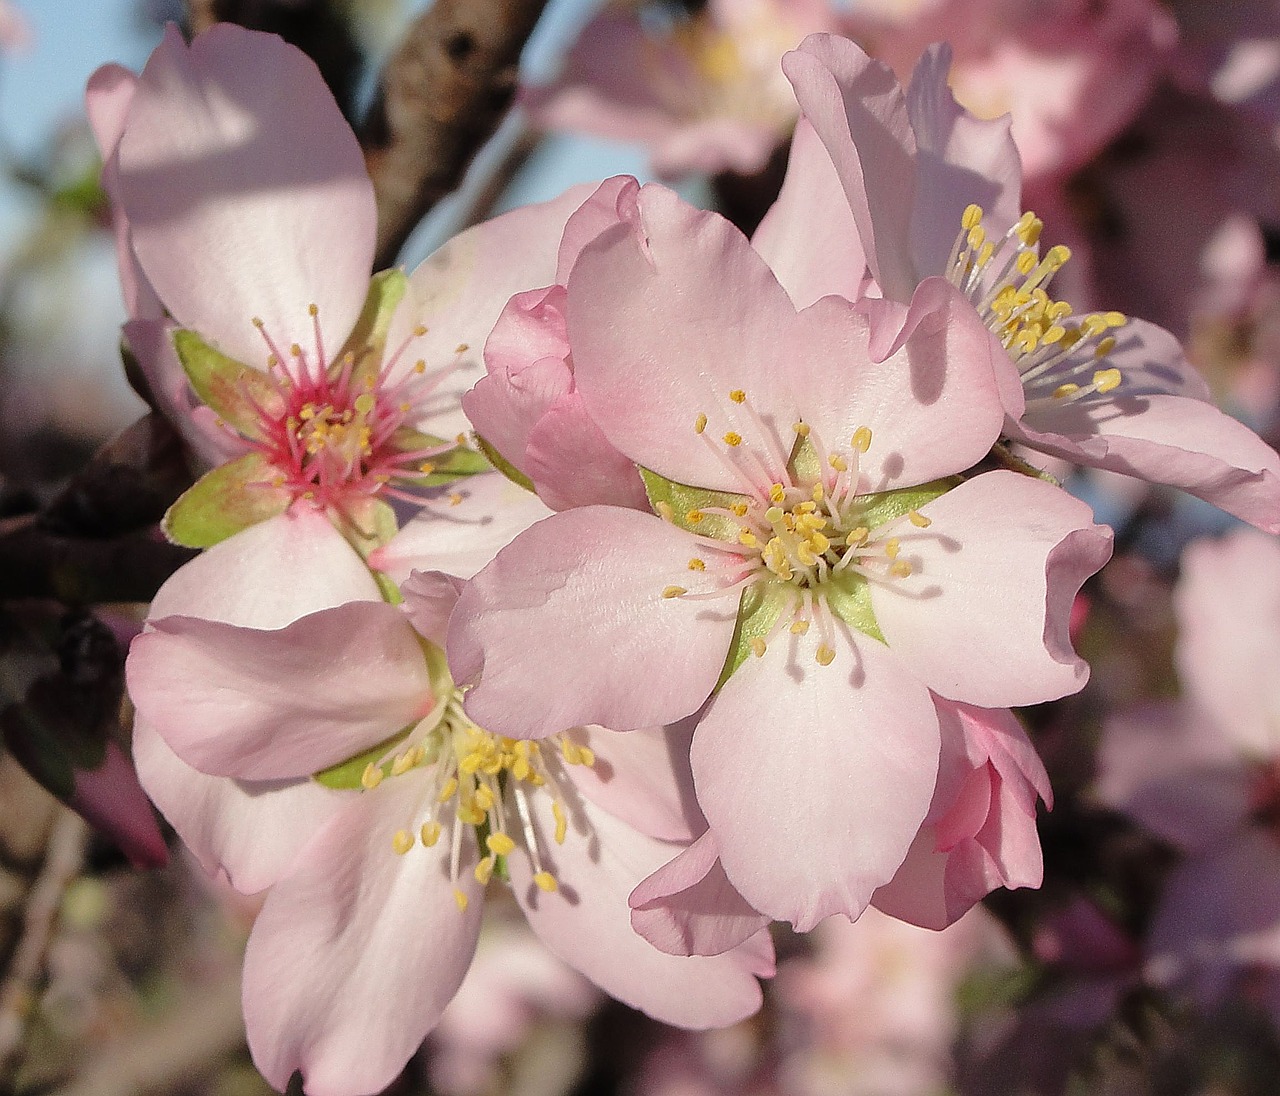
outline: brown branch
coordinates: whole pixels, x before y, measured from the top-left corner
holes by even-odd
[[[44,864],[27,897],[22,934],[14,953],[8,976],[0,988],[0,1088],[8,1082],[21,1059],[26,1022],[34,1001],[35,987],[43,969],[46,954],[66,888],[81,870],[88,834],[87,824],[69,809],[60,813],[49,839]]]
[[[472,158],[501,122],[515,94],[519,54],[545,6],[546,0],[438,0],[416,21],[386,67],[379,95],[361,135],[377,198],[379,228],[376,267],[389,267],[411,231],[436,203],[459,185]]]

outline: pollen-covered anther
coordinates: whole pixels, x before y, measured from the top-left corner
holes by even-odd
[[[797,619],[791,623],[789,630],[793,635],[803,635],[808,632],[810,625],[809,621],[805,619]]]
[[[913,572],[913,568],[911,563],[904,559],[895,559],[889,569],[891,575],[901,578],[909,577]]]
[[[818,663],[824,667],[829,665],[834,661],[836,653],[834,649],[826,643],[820,643],[815,652],[815,658]]]
[[[729,392],[729,399],[736,404],[742,404],[746,402],[746,394],[744,390],[740,389],[736,389]]]
[[[420,838],[424,847],[431,848],[438,842],[442,832],[442,825],[438,822],[433,820],[423,823],[420,829]]]
[[[700,413],[696,416],[694,427],[695,433],[700,435],[704,433],[708,423],[708,419],[705,413]]]
[[[932,523],[931,519],[915,510],[910,510],[907,515],[909,520],[912,525],[918,528],[928,528]]]
[[[705,571],[706,565],[704,560],[695,557],[689,560],[687,565],[689,570],[698,572]]]
[[[559,883],[550,872],[544,870],[536,873],[533,877],[533,881],[538,888],[546,893],[553,893],[559,889]]]
[[[663,599],[673,599],[681,597],[688,592],[687,588],[676,585],[667,585],[662,592]]]
[[[870,448],[873,438],[872,431],[864,425],[859,427],[852,436],[851,440],[851,444],[854,449],[865,454]]]
[[[1112,391],[1120,385],[1122,377],[1119,369],[1112,367],[1095,372],[1092,379],[1097,392],[1106,393]]]
[[[750,640],[749,645],[754,656],[761,659],[765,654],[767,649],[766,642],[762,637],[756,636]]]
[[[723,435],[723,440],[726,445],[732,448],[740,447],[743,441],[742,435],[735,431],[729,431]]]
[[[459,912],[465,912],[469,903],[468,897],[460,888],[455,888],[453,892],[453,896]]]
[[[406,830],[401,829],[396,831],[392,839],[392,845],[395,852],[400,855],[405,855],[413,848],[415,841],[414,836]]]
[[[367,790],[372,790],[379,786],[384,778],[384,772],[382,768],[370,761],[366,766],[361,775],[361,786]]]

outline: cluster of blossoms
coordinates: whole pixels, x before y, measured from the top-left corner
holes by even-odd
[[[1019,159],[1006,119],[980,121],[952,98],[946,47],[927,49],[907,88],[849,41],[819,33],[782,58],[799,118],[783,190],[753,238],[661,187],[618,177],[468,229],[415,270],[370,273],[375,213],[358,146],[311,62],[275,38],[220,26],[187,45],[172,31],[139,76],[108,67],[89,86],[131,314],[125,337],[156,397],[210,469],[169,511],[166,532],[203,552],[164,584],[128,660],[136,764],[147,791],[205,866],[244,892],[267,892],[246,952],[245,1013],[256,1065],[279,1088],[299,1069],[311,1094],[373,1093],[392,1080],[455,995],[476,946],[486,888],[507,885],[544,944],[610,994],[666,1022],[696,1028],[729,1024],[755,1011],[773,964],[770,921],[808,930],[835,913],[855,920],[870,906],[925,928],[945,928],[995,887],[1040,884],[1036,807],[1052,798],[1044,768],[1011,708],[1061,698],[1087,680],[1068,632],[1077,591],[1109,558],[1112,537],[1086,506],[1025,464],[1012,447],[1178,486],[1271,532],[1280,531],[1280,457],[1217,408],[1167,332],[1109,310],[1078,315],[1049,292],[1069,249],[1040,249],[1041,219],[1022,209]]]

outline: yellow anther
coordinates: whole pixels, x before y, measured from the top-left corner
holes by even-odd
[[[424,374],[426,371],[426,364],[425,360],[420,359],[415,362],[412,370],[415,374],[420,375]]]
[[[255,316],[251,318],[251,324],[256,328],[260,330],[264,328],[264,321],[259,317]]]
[[[891,537],[884,543],[884,549],[886,556],[890,559],[894,559],[898,556],[900,549],[900,544],[899,539],[895,537]]]
[[[1104,314],[1104,318],[1108,326],[1115,328],[1123,326],[1128,322],[1125,314],[1117,311],[1111,311]]]
[[[489,786],[481,784],[477,787],[475,795],[475,804],[477,808],[487,813],[495,804],[496,800],[493,792]]]
[[[748,504],[745,502],[737,502],[731,505],[730,509],[736,516],[741,517],[745,516],[748,511]]]
[[[728,431],[723,437],[724,443],[730,447],[737,447],[741,445],[743,439],[740,434],[735,431]]]
[[[871,430],[865,426],[861,426],[856,430],[852,436],[851,441],[852,446],[860,452],[865,453],[869,450],[873,436]]]
[[[842,472],[847,471],[848,465],[844,458],[834,453],[829,455],[828,462],[831,467],[838,472]]]
[[[815,530],[809,535],[808,546],[818,555],[824,554],[830,547],[830,540],[823,534]]]
[[[793,423],[793,430],[799,438],[807,438],[810,433],[810,427],[806,424],[802,422]]]
[[[456,792],[458,788],[458,782],[456,778],[450,777],[442,787],[437,800],[441,803],[447,802]]]
[[[695,419],[694,429],[697,434],[701,434],[705,431],[708,421],[706,414],[700,412]]]
[[[672,599],[680,597],[688,592],[686,588],[675,585],[667,585],[662,592],[663,599]]]
[[[486,844],[491,853],[497,856],[507,856],[515,849],[515,842],[510,836],[500,831],[495,831],[486,838]]]
[[[758,539],[752,531],[745,529],[739,531],[738,539],[741,544],[747,547],[754,547],[758,546]]]
[[[356,411],[362,414],[367,414],[374,410],[376,406],[376,398],[370,393],[366,392],[360,394],[353,403]]]
[[[765,640],[757,636],[751,639],[749,645],[754,656],[758,658],[762,658],[766,652],[766,645]]]
[[[384,772],[381,767],[371,762],[366,765],[361,776],[361,786],[368,790],[371,790],[377,787],[382,781],[384,777]]]
[[[1065,333],[1065,328],[1057,324],[1052,324],[1044,333],[1040,338],[1041,343],[1047,345],[1051,345],[1056,343],[1064,337]]]
[[[552,805],[552,812],[555,823],[554,841],[558,844],[563,844],[567,834],[567,820],[560,802],[553,800]]]
[[[764,518],[773,525],[783,521],[786,516],[786,512],[780,506],[771,506],[765,511]]]
[[[698,524],[705,518],[703,512],[697,509],[692,509],[686,512],[685,519],[688,524]]]
[[[595,755],[593,750],[586,746],[582,746],[579,750],[580,756],[580,763],[588,767],[593,766],[595,761]]]
[[[301,357],[302,353],[302,347],[296,342],[291,344],[289,352],[292,357],[297,358]]]
[[[986,234],[984,229],[978,225],[968,231],[967,240],[968,246],[972,249],[977,249],[981,248],[986,239]]]
[[[490,856],[482,859],[478,862],[474,870],[474,876],[477,882],[483,886],[488,884],[492,876],[496,861],[494,857]]]
[[[1037,258],[1034,252],[1030,251],[1025,251],[1020,253],[1016,261],[1015,267],[1018,273],[1024,275],[1030,274],[1037,264]]]
[[[318,306],[314,303],[308,304],[308,311],[310,316],[314,318],[318,315]]]
[[[1070,316],[1073,311],[1072,306],[1067,301],[1054,301],[1046,311],[1046,315],[1049,320],[1054,321],[1060,320]]]
[[[963,229],[967,231],[976,228],[982,221],[984,214],[982,207],[976,204],[972,204],[967,205],[962,215],[961,223]]]
[[[527,781],[533,773],[532,768],[528,760],[524,757],[517,757],[512,764],[511,773],[517,781]]]
[[[904,578],[912,574],[913,569],[911,563],[904,559],[898,559],[893,563],[889,569],[891,574],[897,577]]]
[[[694,571],[705,571],[706,565],[704,560],[695,557],[690,559],[687,565],[689,570]]]
[[[815,655],[816,661],[823,666],[827,666],[831,664],[835,657],[835,650],[825,643],[821,643],[817,648]]]
[[[1085,337],[1096,337],[1106,331],[1108,327],[1104,316],[1097,314],[1092,314],[1084,317],[1080,325],[1080,329]]]
[[[468,897],[462,890],[455,888],[453,892],[453,896],[459,912],[463,912],[467,909],[468,903]]]
[[[1068,397],[1080,391],[1080,386],[1076,384],[1068,382],[1057,387],[1052,394],[1053,398],[1060,399]]]
[[[459,343],[455,348],[455,353],[460,354],[467,352],[469,349],[469,344],[465,343]]]
[[[907,515],[909,520],[912,525],[918,528],[928,528],[932,523],[931,519],[915,510],[910,510]]]
[[[990,240],[982,245],[974,264],[980,269],[984,268],[988,265],[994,253],[995,245]]]
[[[433,847],[438,841],[442,831],[440,823],[433,821],[423,823],[420,830],[420,837],[422,842],[425,847]]]
[[[1049,249],[1044,259],[1044,263],[1050,268],[1055,270],[1059,269],[1069,261],[1072,255],[1070,248],[1065,245],[1059,244]]]
[[[1043,222],[1033,215],[1023,215],[1029,217],[1025,226],[1020,228],[1017,234],[1024,246],[1032,247],[1039,241],[1043,227]]]
[[[1095,348],[1094,353],[1095,358],[1104,358],[1114,349],[1117,341],[1114,336],[1107,336],[1101,339]]]
[[[811,492],[811,497],[814,502],[821,502],[825,496],[825,487],[820,481],[813,485]]]
[[[463,497],[460,493],[455,492],[448,494],[448,502],[450,506],[455,507],[460,505],[464,501]]]
[[[413,333],[415,337],[422,337],[426,335],[428,330],[426,326],[420,324],[415,326]]]
[[[785,489],[782,484],[774,483],[770,486],[769,495],[770,501],[776,504],[780,504],[785,501],[786,494]]]
[[[467,824],[477,826],[483,824],[487,815],[472,804],[468,804],[459,807],[456,813],[458,819]]]
[[[398,776],[414,767],[416,756],[410,751],[396,756],[392,763],[391,770],[391,776]]]
[[[435,464],[428,461],[424,461],[419,466],[420,473],[424,475],[431,475],[435,470]]]
[[[396,831],[392,839],[392,845],[396,853],[402,855],[406,854],[413,847],[415,842],[412,834],[405,830],[401,829]]]
[[[561,752],[566,762],[570,764],[579,764],[581,760],[581,748],[574,742],[565,736],[560,739]]]
[[[553,875],[549,872],[545,870],[537,873],[533,877],[533,881],[539,889],[547,893],[551,893],[558,890],[558,883]]]
[[[1122,379],[1120,371],[1114,368],[1095,371],[1092,379],[1097,391],[1101,393],[1108,393],[1120,385]]]
[[[740,389],[730,390],[729,397],[735,404],[743,404],[746,400],[746,394],[744,390]]]
[[[810,621],[803,619],[796,619],[790,626],[790,633],[796,635],[802,635],[806,634],[810,626]]]
[[[816,501],[806,500],[798,505],[795,509],[798,514],[812,514],[816,509]]]
[[[845,539],[848,546],[857,546],[863,544],[869,536],[869,530],[867,527],[859,526],[849,532]]]

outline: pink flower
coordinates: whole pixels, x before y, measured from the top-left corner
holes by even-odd
[[[944,276],[961,292],[1004,349],[996,364],[1009,417],[1003,431],[1010,440],[1056,457],[1182,488],[1269,531],[1280,531],[1280,457],[1246,428],[1208,403],[1208,390],[1168,332],[1113,311],[1072,317],[1070,306],[1048,296],[1048,283],[1071,255],[1061,244],[1040,255],[1041,220],[1020,208],[1021,169],[1006,120],[984,122],[960,109],[947,86],[950,53],[944,45],[925,52],[905,93],[887,70],[847,40],[816,34],[783,59],[805,115],[794,142],[787,183],[754,240],[799,304],[861,286],[865,266],[874,285],[887,299],[905,302],[928,276]]]
[[[638,10],[608,10],[595,17],[582,32],[568,58],[563,76],[550,86],[524,89],[521,99],[536,125],[643,143],[650,152],[654,171],[668,179],[690,172],[712,173],[727,170],[750,175],[762,169],[795,120],[797,106],[779,68],[780,55],[811,31],[835,27],[835,15],[823,0],[712,0],[703,11],[681,18],[671,16],[660,30]]]
[[[470,721],[439,646],[460,579],[418,574],[404,586],[407,613],[387,604],[359,601],[304,616],[281,630],[256,630],[187,617],[157,619],[129,655],[129,687],[141,714],[185,760],[205,773],[267,796],[281,782],[331,788],[327,817],[304,826],[295,856],[270,889],[245,953],[245,1012],[250,1045],[262,1074],[281,1090],[297,1068],[315,1096],[373,1093],[393,1080],[457,991],[476,946],[485,889],[495,873],[507,878],[532,927],[549,949],[611,994],[670,1023],[698,1028],[735,1022],[758,1008],[762,996],[754,976],[772,974],[772,948],[765,932],[723,957],[676,958],[653,949],[631,930],[626,895],[639,880],[692,838],[680,759],[688,736],[659,728],[622,736],[599,728],[579,728],[540,744],[499,738]]]
[[[609,443],[642,469],[654,512],[592,504],[555,514],[518,536],[465,590],[449,636],[450,658],[462,681],[477,682],[466,703],[472,718],[516,739],[595,721],[623,729],[699,715],[691,753],[695,785],[728,880],[754,910],[805,929],[832,912],[856,916],[897,870],[930,809],[942,736],[932,696],[988,707],[1032,703],[1079,689],[1088,670],[1070,649],[1066,628],[1075,588],[1109,555],[1109,533],[1093,525],[1083,504],[1038,481],[1006,471],[948,481],[986,455],[1003,421],[985,328],[955,289],[939,278],[922,284],[910,305],[828,298],[799,313],[764,263],[727,221],[689,208],[661,187],[646,187],[621,207],[622,220],[583,249],[567,281],[566,312],[577,393]]]
[[[1184,551],[1181,580],[1174,599],[1181,631],[1177,653],[1179,673],[1187,697],[1180,703],[1164,702],[1123,713],[1108,723],[1099,754],[1098,793],[1185,853],[1169,877],[1148,933],[1148,975],[1157,981],[1190,985],[1201,997],[1216,998],[1247,969],[1260,969],[1275,991],[1280,990],[1280,867],[1280,745],[1274,736],[1280,707],[1273,685],[1275,659],[1280,653],[1280,544],[1245,529],[1216,542],[1198,541]]]
[[[522,209],[461,234],[408,276],[396,269],[369,278],[375,240],[374,196],[360,148],[316,68],[304,54],[274,37],[219,24],[187,47],[172,27],[138,78],[114,66],[95,73],[88,95],[107,162],[105,181],[118,206],[117,232],[126,300],[135,319],[126,334],[168,413],[192,421],[206,457],[236,456],[213,470],[171,509],[165,529],[184,543],[203,548],[301,502],[326,512],[361,551],[384,542],[396,525],[384,498],[420,502],[424,490],[487,466],[456,437],[467,425],[456,404],[500,307],[514,291],[549,279],[564,220],[584,195],[573,192],[548,205]],[[217,445],[206,434],[211,414],[224,435]]]

